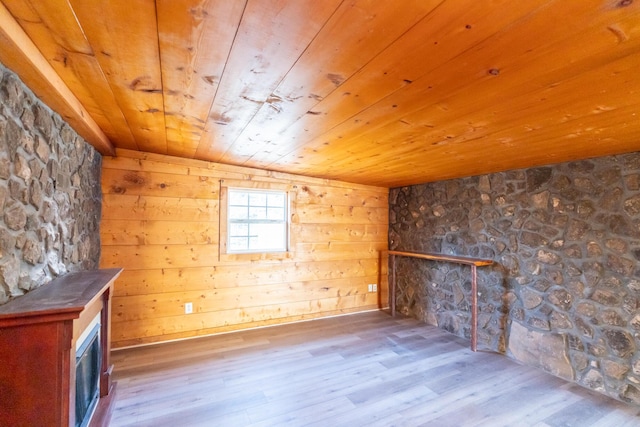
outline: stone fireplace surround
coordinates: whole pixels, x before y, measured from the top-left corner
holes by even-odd
[[[478,348],[501,352],[512,358],[624,401],[640,404],[640,195],[640,153],[629,154],[391,189],[389,250],[441,253],[492,259],[496,264],[478,270],[479,305]],[[469,267],[406,258],[397,260],[397,310],[437,326],[457,335],[469,338]]]
[[[43,285],[68,272],[90,270],[98,267],[100,252],[99,222],[101,215],[101,156],[56,114],[40,101],[14,74],[0,63],[0,305]]]

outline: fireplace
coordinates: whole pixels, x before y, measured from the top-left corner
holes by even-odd
[[[75,398],[76,418],[75,427],[83,427],[87,426],[99,399],[99,382],[101,361],[100,340],[100,330],[101,326],[99,322],[100,317],[98,315],[77,342],[76,349],[76,394]]]
[[[0,425],[14,426],[22,425],[56,427],[108,427],[115,400],[116,384],[111,381],[112,367],[109,362],[110,342],[110,297],[115,279],[120,275],[121,269],[108,269],[70,273],[0,306],[0,392]]]

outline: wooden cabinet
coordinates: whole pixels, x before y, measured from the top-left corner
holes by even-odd
[[[14,426],[75,426],[75,371],[76,341],[97,315],[100,319],[100,348],[101,356],[99,380],[100,396],[91,426],[108,422],[114,401],[115,385],[111,383],[110,346],[110,300],[114,281],[122,270],[115,268],[109,269],[72,273],[61,277],[0,307],[0,420],[0,424]]]

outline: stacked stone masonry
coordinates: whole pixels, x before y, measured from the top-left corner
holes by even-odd
[[[496,265],[478,269],[479,305],[478,348],[493,350],[624,401],[640,404],[640,198],[640,153],[629,154],[393,189],[390,193],[390,224],[389,247],[393,250],[442,253],[493,259]],[[397,261],[397,306],[399,311],[467,338],[470,334],[470,267],[399,257]]]
[[[42,285],[67,272],[97,268],[100,254],[99,225],[101,210],[100,170],[102,157],[57,115],[37,99],[15,74],[0,64],[0,206],[2,214],[0,218],[0,304]]]

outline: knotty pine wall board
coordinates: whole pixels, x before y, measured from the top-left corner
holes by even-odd
[[[167,292],[155,295],[152,301],[145,295],[136,295],[120,299],[118,303],[119,307],[118,313],[120,320],[126,321],[152,319],[155,317],[178,316],[184,313],[183,302],[188,301],[199,301],[199,308],[201,312],[219,311],[220,307],[227,309],[242,309],[281,304],[283,300],[290,302],[302,302],[362,294],[366,293],[369,280],[376,281],[377,277],[363,277],[359,278],[336,279],[326,281],[288,282],[285,287],[280,283],[268,285],[253,285],[250,281],[246,281],[238,287],[204,289],[182,292]]]
[[[175,221],[181,218],[188,218],[193,221],[206,221],[212,223],[217,218],[218,206],[218,201],[211,199],[172,198],[147,196],[132,196],[124,194],[103,194],[103,210],[109,211],[109,218],[113,220],[138,220],[142,217],[146,220]]]
[[[185,268],[166,269],[124,270],[118,280],[118,285],[114,290],[114,296],[125,296],[208,289],[233,288],[250,284],[251,286],[302,282],[313,282],[318,281],[324,283],[338,279],[346,279],[359,280],[364,277],[376,278],[380,270],[386,275],[386,262],[380,269],[378,260],[372,258],[355,261],[351,260],[339,260],[285,263],[276,269],[268,263],[253,265],[248,271],[245,264],[239,264],[209,267],[193,268],[188,269],[190,281],[181,280],[185,273]]]
[[[343,241],[348,242],[352,241],[356,238],[363,242],[379,242],[383,240],[383,235],[387,230],[387,225],[367,225],[345,224],[292,224],[292,232],[296,233],[299,239],[304,242],[312,239],[316,239],[321,236],[328,241],[335,242],[339,242]]]
[[[115,245],[158,244],[209,244],[216,241],[219,232],[217,224],[211,222],[197,221],[186,223],[175,221],[163,221],[151,220],[147,221],[133,220],[115,220],[103,220],[102,227],[104,238],[108,238],[111,243]]]
[[[158,316],[154,319],[149,319],[133,321],[119,321],[114,317],[112,326],[119,326],[112,331],[112,341],[116,346],[141,344],[230,331],[246,328],[278,324],[293,321],[303,320],[347,313],[377,306],[377,297],[372,293],[331,298],[313,299],[305,301],[281,303],[272,305],[264,305],[256,307],[223,309],[205,312],[195,312],[190,315]],[[141,335],[145,335],[145,339],[140,339]]]
[[[118,153],[126,152],[126,157],[119,155],[110,159],[110,168],[131,171],[142,171],[166,173],[180,175],[191,175],[219,177],[224,174],[224,179],[243,180],[259,180],[263,181],[276,180],[271,182],[293,182],[299,178],[308,188],[312,185],[322,187],[327,191],[333,189],[367,191],[375,190],[380,188],[366,185],[323,178],[303,177],[286,173],[240,166],[236,166],[199,160],[171,157],[171,164],[162,161],[167,157],[146,152],[122,150]]]
[[[120,266],[125,269],[114,288],[112,338],[114,348],[169,340],[379,308],[387,305],[386,261],[381,255],[387,248],[388,220],[388,189],[184,159],[119,149],[117,156],[103,160],[102,187],[104,195],[101,229],[102,248],[101,267]],[[221,261],[219,254],[220,180],[239,180],[296,186],[296,210],[292,217],[292,258],[250,261]],[[184,315],[185,302],[193,302],[193,314]],[[369,283],[379,284],[379,293],[368,293]]]

